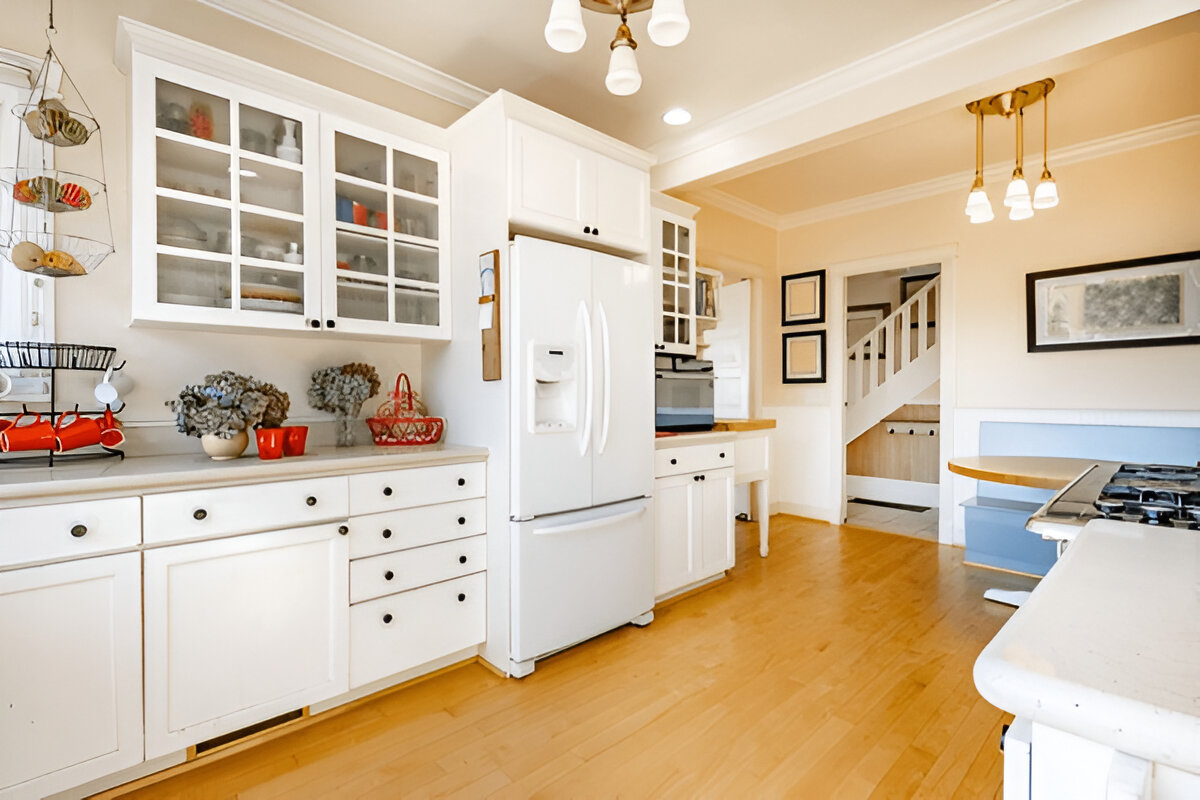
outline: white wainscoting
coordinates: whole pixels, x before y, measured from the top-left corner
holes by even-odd
[[[823,406],[763,406],[760,416],[777,420],[777,427],[771,431],[771,465],[770,498],[771,513],[784,513],[838,523],[840,510],[829,502],[835,490],[835,479],[840,482],[840,476],[830,475],[831,429],[833,409]]]

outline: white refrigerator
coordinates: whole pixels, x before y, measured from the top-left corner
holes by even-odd
[[[510,272],[511,480],[511,672],[519,677],[532,671],[535,660],[629,622],[645,624],[651,620],[654,595],[653,490],[654,402],[652,281],[648,265],[572,246],[519,236],[511,244]]]

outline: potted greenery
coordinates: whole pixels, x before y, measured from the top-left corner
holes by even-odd
[[[200,438],[204,451],[217,460],[236,458],[245,450],[249,440],[248,429],[261,426],[279,427],[283,422],[289,407],[288,395],[271,384],[229,371],[205,376],[204,383],[185,386],[177,399],[166,403],[176,415],[176,424],[179,432]]]
[[[338,446],[352,446],[354,442],[353,421],[358,415],[364,401],[380,390],[380,379],[374,367],[358,361],[347,364],[319,369],[312,374],[312,383],[307,393],[309,404],[315,409],[335,414],[336,426],[336,442]]]

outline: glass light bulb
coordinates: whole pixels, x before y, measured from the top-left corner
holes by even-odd
[[[620,96],[631,95],[637,92],[641,85],[642,81],[633,48],[626,44],[619,44],[611,50],[609,70],[605,80],[606,86],[611,93]]]
[[[1034,212],[1031,205],[1024,205],[1022,206],[1014,206],[1010,208],[1009,219],[1016,221],[1028,219],[1034,216]]]
[[[991,206],[990,201],[986,193],[983,189],[976,189],[970,192],[965,209],[965,213],[970,216],[977,214],[986,209],[991,214]]]
[[[647,26],[647,30],[652,41],[659,46],[670,47],[682,43],[686,38],[690,29],[690,21],[686,13],[683,0],[656,0],[652,8],[651,18]]]
[[[990,204],[989,205],[971,214],[969,218],[970,223],[975,224],[988,222],[994,219],[994,214]]]
[[[575,52],[582,48],[586,40],[586,31],[583,24],[582,9],[578,0],[553,0],[549,18],[544,30],[544,36],[550,47],[557,51],[567,53]]]
[[[1026,181],[1023,177],[1015,177],[1008,186],[1004,201],[1004,205],[1011,208],[1031,205],[1031,199],[1028,185]]]
[[[1036,209],[1046,209],[1056,207],[1059,201],[1056,185],[1056,183],[1052,177],[1044,176],[1038,184],[1033,197],[1032,206]]]

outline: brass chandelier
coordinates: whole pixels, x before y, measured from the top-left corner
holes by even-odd
[[[582,8],[603,13],[619,15],[620,21],[615,37],[610,44],[611,53],[609,68],[605,82],[609,92],[618,95],[630,95],[637,92],[642,82],[634,52],[638,46],[627,24],[627,15],[649,9],[653,9],[646,29],[652,41],[659,46],[669,47],[677,45],[684,41],[690,29],[690,23],[684,7],[684,0],[553,0],[549,18],[544,30],[546,41],[556,51],[567,53],[579,51],[587,39],[582,17]]]
[[[983,124],[985,115],[995,115],[1007,118],[1016,116],[1016,164],[1002,204],[1009,209],[1009,220],[1022,220],[1034,217],[1034,210],[1050,209],[1058,204],[1057,185],[1048,168],[1048,96],[1055,86],[1054,79],[1046,78],[1000,94],[970,102],[965,108],[976,117],[976,166],[974,179],[965,209],[971,223],[986,223],[994,218],[990,201],[983,187]],[[1043,134],[1043,173],[1032,197],[1023,171],[1024,143],[1023,139],[1024,109],[1041,100],[1043,104],[1044,115]]]

